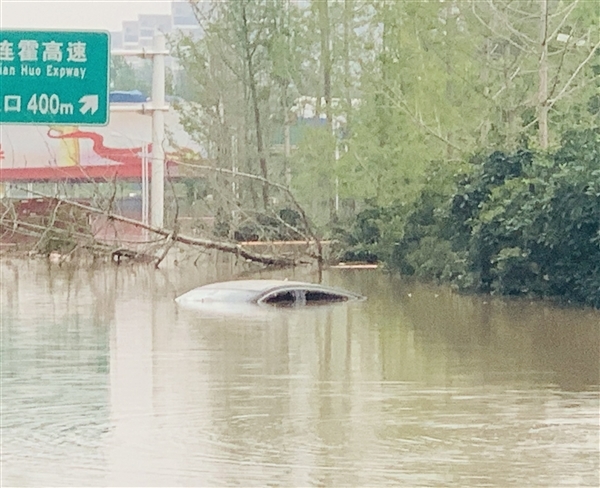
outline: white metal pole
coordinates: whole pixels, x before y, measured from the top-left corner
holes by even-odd
[[[148,199],[149,195],[149,185],[148,168],[149,148],[147,144],[144,144],[142,154],[142,164],[141,168],[142,176],[141,186],[142,192],[141,191],[142,205],[142,222],[145,224],[149,224],[149,218],[148,220],[149,212],[149,203]]]
[[[164,189],[165,167],[165,158],[163,144],[165,132],[164,115],[163,107],[165,106],[165,55],[160,53],[164,53],[166,46],[165,37],[162,33],[157,31],[155,34],[153,47],[156,53],[153,58],[152,99],[152,104],[155,108],[152,113],[152,159],[151,172],[152,176],[151,183],[151,222],[153,226],[162,228],[164,225]]]
[[[332,122],[332,128],[333,134],[335,138],[335,149],[334,153],[335,163],[335,171],[337,174],[338,168],[338,162],[340,158],[339,142],[337,130],[338,129],[338,125],[334,119]],[[336,215],[339,211],[339,178],[336,174],[335,181],[335,209]]]

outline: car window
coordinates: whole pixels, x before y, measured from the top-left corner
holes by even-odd
[[[348,300],[348,296],[328,292],[316,291],[307,291],[305,299],[307,303],[332,302],[343,302]]]
[[[261,302],[271,305],[283,307],[287,306],[306,305],[313,305],[336,302],[343,302],[348,300],[348,297],[344,295],[326,291],[306,290],[299,289],[297,290],[284,290],[271,293],[261,300]]]

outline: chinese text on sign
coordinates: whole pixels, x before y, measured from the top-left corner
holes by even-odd
[[[104,125],[108,123],[109,45],[109,34],[105,32],[53,31],[26,31],[0,30],[0,122],[5,123],[88,125]]]

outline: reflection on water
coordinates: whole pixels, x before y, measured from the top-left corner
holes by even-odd
[[[599,486],[599,348],[600,312],[561,308],[547,304],[456,295],[446,289],[405,283],[373,270],[332,270],[324,274],[325,283],[368,295],[367,302],[230,317],[208,316],[176,307],[173,297],[203,283],[230,278],[236,269],[229,263],[208,258],[198,266],[158,271],[147,268],[62,269],[37,262],[2,262],[2,276],[2,486],[233,486],[338,486],[395,485],[410,486]],[[263,277],[315,279],[305,271],[266,272]]]

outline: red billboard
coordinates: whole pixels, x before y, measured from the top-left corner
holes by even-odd
[[[76,180],[82,181],[121,178],[142,178],[142,161],[151,159],[152,116],[148,114],[121,112],[113,112],[108,125],[99,127],[81,126],[50,126],[1,124],[0,129],[0,181],[7,182]],[[190,140],[178,123],[177,113],[169,112],[165,116],[166,129],[175,136],[179,145],[192,148]]]

